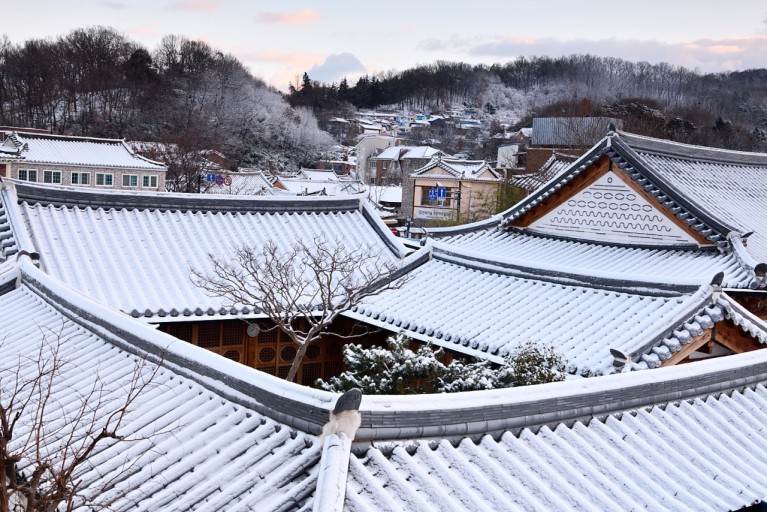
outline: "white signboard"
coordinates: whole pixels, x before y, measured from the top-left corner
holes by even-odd
[[[427,219],[450,220],[454,219],[455,213],[452,208],[434,208],[416,207],[414,211],[414,218],[419,219]]]

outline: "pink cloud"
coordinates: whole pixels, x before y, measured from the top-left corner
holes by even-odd
[[[128,33],[135,36],[144,37],[153,37],[158,35],[157,29],[159,28],[159,24],[147,24],[133,27],[128,29]]]
[[[179,0],[170,6],[171,8],[185,11],[208,12],[217,10],[223,2],[222,0]]]
[[[664,42],[655,40],[585,39],[565,40],[548,37],[543,38],[495,36],[479,38],[469,38],[453,35],[442,39],[425,39],[418,44],[418,49],[438,53],[449,53],[456,56],[465,55],[475,58],[502,60],[516,58],[520,56],[547,55],[554,57],[575,54],[587,54],[618,57],[631,61],[666,62],[706,72],[763,67],[764,56],[767,51],[767,36],[758,35],[750,37],[722,39],[704,39],[680,42]]]
[[[261,23],[280,24],[297,25],[310,23],[320,21],[323,17],[313,9],[308,8],[297,11],[267,11],[261,12],[255,17],[255,21]]]

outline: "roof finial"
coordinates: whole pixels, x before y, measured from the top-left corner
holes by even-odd
[[[611,121],[609,122],[608,123],[608,136],[614,135],[615,130],[616,132],[616,127],[614,123]]]

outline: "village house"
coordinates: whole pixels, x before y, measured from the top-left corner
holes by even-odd
[[[484,161],[474,161],[445,158],[438,156],[427,164],[411,173],[403,188],[401,216],[410,217],[418,227],[430,221],[457,222],[471,220],[478,216],[494,214],[495,203],[502,179],[491,166]]]
[[[551,118],[533,118],[530,142],[525,155],[525,169],[527,173],[535,172],[543,166],[555,151],[564,154],[579,156],[583,154],[603,137],[607,126],[611,123],[619,129],[623,126],[623,120],[605,117],[553,117]]]
[[[362,135],[355,147],[356,161],[356,168],[357,178],[366,184],[371,184],[374,177],[368,170],[368,159],[378,151],[392,146],[396,145],[398,141],[396,137],[384,135]]]
[[[0,146],[0,176],[27,182],[80,187],[157,191],[165,189],[166,166],[138,155],[121,139],[107,139],[53,135],[28,132],[7,132],[4,142]]]
[[[395,146],[375,151],[368,159],[368,174],[376,185],[382,186],[391,185],[402,185],[410,174],[428,163],[436,156],[445,156],[444,152],[428,146]]]

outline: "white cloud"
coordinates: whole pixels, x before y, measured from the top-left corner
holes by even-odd
[[[339,82],[344,76],[348,77],[360,75],[366,72],[366,68],[357,57],[350,53],[342,53],[338,54],[330,54],[323,64],[312,66],[307,73],[310,78],[314,81],[319,81],[325,83]]]

